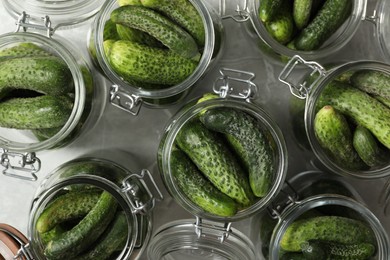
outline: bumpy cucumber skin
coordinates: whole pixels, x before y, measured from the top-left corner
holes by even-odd
[[[62,127],[66,122],[71,114],[73,103],[68,97],[62,96],[53,97],[55,96],[44,95],[32,98],[14,98],[0,103],[0,126],[3,127],[21,129],[34,129],[47,128]]]
[[[288,226],[281,240],[280,245],[283,250],[295,252],[301,251],[300,245],[306,241],[311,239],[315,239],[333,241],[337,243],[351,244],[360,243],[374,243],[375,239],[370,228],[364,223],[358,220],[336,216],[317,216],[319,217],[308,218],[296,220]]]
[[[110,19],[105,22],[105,23],[103,31],[103,41],[108,40],[119,40],[120,38],[117,31],[117,27],[115,23]]]
[[[197,43],[199,47],[204,46],[205,42],[205,31],[202,19],[196,9],[189,0],[141,0],[142,5],[146,7],[154,9],[162,13],[174,21],[178,24],[193,36]]]
[[[70,192],[56,198],[53,202],[50,203],[40,215],[36,223],[36,230],[40,233],[47,232],[52,229],[57,225],[63,222],[85,216],[95,205],[99,199],[101,193],[100,191],[92,190],[86,191]]]
[[[389,108],[390,108],[390,99],[387,99],[380,96],[375,96],[374,94],[374,98],[376,99]]]
[[[114,259],[109,257],[118,249],[118,244],[121,245],[125,243],[128,236],[128,230],[129,226],[125,215],[123,211],[119,211],[116,215],[111,224],[107,228],[97,243],[92,246],[92,249],[74,258],[74,260],[103,260]],[[121,250],[124,248],[119,248]]]
[[[58,237],[66,231],[61,225],[57,225],[50,230],[41,234],[40,233],[40,238],[43,244],[45,245],[52,240]]]
[[[123,40],[131,41],[147,45],[147,46],[159,48],[164,48],[165,46],[155,38],[144,32],[136,29],[119,24],[116,24],[116,29],[120,39]]]
[[[352,2],[351,0],[327,0],[317,14],[313,19],[300,33],[295,40],[295,45],[298,50],[308,51],[317,49],[337,30],[346,19],[351,12]]]
[[[350,117],[357,123],[368,129],[383,145],[390,149],[390,109],[374,98],[365,93],[360,90],[350,86],[350,85],[336,81],[332,81],[324,88],[317,102],[318,107],[322,107],[326,105],[330,105],[345,115]]]
[[[26,89],[35,91],[44,94],[56,95],[71,92],[73,88],[73,80],[72,75],[67,65],[62,60],[57,57],[49,57],[36,56],[32,57],[22,57],[10,59],[0,62],[0,93],[5,89]]]
[[[207,110],[200,118],[201,122],[210,130],[219,132],[227,135],[227,138],[248,171],[249,175],[249,183],[254,194],[258,197],[263,197],[267,195],[273,184],[273,177],[275,172],[273,151],[271,147],[270,142],[267,138],[256,119],[244,112],[231,108],[216,108]]]
[[[99,236],[103,233],[114,217],[116,212],[117,204],[116,200],[110,193],[103,191],[98,201],[85,217],[75,226],[70,230],[64,233],[56,239],[49,242],[44,251],[45,256],[49,259],[72,259],[86,249],[97,240]]]
[[[237,211],[236,202],[228,196],[220,191],[210,183],[196,167],[186,154],[177,148],[172,148],[170,164],[171,166],[171,172],[177,184],[190,200],[207,212],[220,216],[226,217],[235,215]]]
[[[337,243],[331,241],[313,240],[309,240],[301,244],[302,251],[304,256],[309,260],[311,259],[316,260],[321,259],[344,260],[363,260],[370,259],[370,257],[374,255],[376,249],[374,245],[370,243],[347,244],[343,244]]]
[[[360,157],[368,166],[373,167],[382,165],[386,162],[385,157],[384,151],[382,151],[378,145],[376,140],[369,130],[361,126],[357,126],[354,132],[353,137],[353,145]]]
[[[305,27],[308,23],[310,19],[313,0],[294,0],[293,9],[293,18],[298,29],[301,29]]]
[[[128,41],[124,41],[120,40],[113,43],[110,49],[109,58],[110,64],[117,73],[124,77],[124,79],[130,82],[135,81],[156,84],[171,85],[175,85],[183,81],[194,71],[197,66],[197,62],[189,59],[186,59],[170,51],[153,48]]]
[[[289,8],[286,7],[276,14],[275,15],[274,19],[273,19],[265,24],[267,30],[273,38],[277,41],[282,44],[286,44],[289,43],[292,39],[295,31],[295,27],[293,17],[291,12]],[[282,5],[283,8],[286,5]]]
[[[140,0],[118,0],[118,2],[119,6],[132,5],[142,5]]]
[[[273,20],[276,14],[279,10],[283,2],[283,0],[260,0],[259,11],[259,17],[262,22],[267,22]]]
[[[190,121],[183,125],[176,137],[176,142],[179,148],[184,151],[200,170],[218,189],[244,206],[247,206],[251,204],[254,196],[250,188],[247,178],[244,173],[233,154],[229,150],[220,137],[203,126],[201,122],[194,120],[195,121]]]
[[[172,21],[164,16],[153,10],[142,6],[134,6],[126,5],[113,10],[110,17],[113,22],[143,31],[153,36],[174,52],[185,58],[190,58],[199,59],[200,53],[199,55],[198,47],[193,37],[183,29]]]
[[[358,88],[368,93],[375,95],[380,96],[387,99],[390,99],[390,76],[384,72],[372,70],[358,70],[351,76],[350,81],[353,86]]]
[[[322,108],[318,111],[314,120],[314,129],[315,135],[321,147],[341,166],[350,169],[360,169],[364,168],[364,164],[355,150],[353,146],[353,137],[347,121],[345,117],[331,106],[327,105]]]

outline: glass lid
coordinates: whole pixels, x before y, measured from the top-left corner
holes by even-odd
[[[386,61],[390,61],[390,18],[389,14],[390,2],[385,0],[381,0],[379,4],[379,7],[377,11],[378,17],[377,32],[382,52],[384,53]]]
[[[152,238],[148,247],[147,255],[148,259],[174,260],[179,259],[194,260],[198,259],[239,260],[245,260],[258,259],[251,241],[243,234],[239,231],[229,227],[218,227],[221,223],[214,224],[194,223],[194,220],[180,220],[168,223],[159,228]]]
[[[15,18],[19,17],[24,12],[28,13],[32,19],[40,20],[48,14],[55,27],[58,27],[68,25],[73,25],[86,20],[96,14],[100,9],[105,0],[44,0],[46,1],[38,0],[4,0],[3,3],[8,12]]]

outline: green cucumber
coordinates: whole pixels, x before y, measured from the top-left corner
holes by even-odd
[[[50,230],[46,232],[40,234],[40,238],[43,244],[46,245],[52,240],[58,237],[66,231],[61,225],[57,225]]]
[[[390,100],[390,76],[384,72],[372,70],[361,70],[354,72],[350,79],[352,86],[356,87],[370,94],[376,95]]]
[[[86,190],[88,191],[69,192],[58,197],[48,205],[40,215],[36,223],[36,229],[39,233],[43,233],[47,232],[52,229],[57,225],[61,223],[72,219],[76,219],[85,216],[95,205],[100,197],[101,191],[93,190]]]
[[[374,245],[370,243],[364,243],[348,244],[336,243],[331,241],[315,240],[309,240],[302,243],[301,246],[302,251],[307,260],[331,259],[334,260],[366,260],[371,258],[374,254],[376,249]]]
[[[210,130],[225,134],[228,140],[249,174],[249,183],[254,194],[258,197],[263,197],[267,195],[272,186],[275,172],[275,165],[274,154],[271,145],[259,123],[254,117],[242,111],[231,108],[216,108],[207,110],[204,114],[200,116],[200,121]]]
[[[390,109],[377,100],[366,93],[347,84],[336,81],[332,81],[323,90],[316,104],[321,107],[329,104],[342,113],[351,118],[357,123],[368,129],[383,145],[390,149]]]
[[[142,5],[140,0],[118,0],[118,2],[119,6],[132,5]]]
[[[262,22],[268,22],[273,20],[276,14],[280,9],[281,5],[282,7],[283,0],[260,0],[259,9],[259,17]]]
[[[67,121],[72,111],[73,103],[67,96],[55,96],[45,95],[31,98],[15,98],[0,102],[0,126],[3,127],[21,129],[30,129],[49,128],[62,127]]]
[[[174,52],[185,58],[192,58],[195,60],[199,60],[200,56],[197,45],[193,37],[183,29],[172,21],[164,16],[153,10],[142,6],[138,6],[126,5],[113,10],[110,17],[113,22],[143,31],[153,36]]]
[[[53,56],[53,54],[33,43],[29,42],[24,42],[14,46],[10,47],[0,50],[0,61],[6,60],[6,59],[19,57],[34,56]]]
[[[221,138],[215,133],[207,129],[197,120],[196,120],[185,123],[178,133],[175,140],[179,148],[184,151],[200,170],[218,189],[244,206],[247,206],[251,204],[254,196],[252,192],[246,175],[241,168],[236,158],[230,151]]]
[[[105,23],[103,31],[103,41],[108,40],[119,40],[120,38],[120,37],[117,31],[117,27],[115,23],[110,19],[105,22]]]
[[[384,97],[374,95],[373,97],[389,108],[390,108],[390,99],[382,98]]]
[[[142,5],[146,7],[154,9],[162,13],[169,18],[175,22],[187,31],[196,41],[199,47],[203,47],[205,43],[205,31],[202,19],[198,12],[189,0],[141,0]]]
[[[313,3],[314,0],[294,0],[293,9],[293,17],[295,24],[299,30],[303,29],[309,22],[311,15],[311,11]]]
[[[156,84],[171,85],[175,85],[183,81],[194,71],[197,66],[197,62],[182,57],[171,51],[154,48],[128,41],[121,40],[112,43],[109,54],[109,61],[114,70],[126,80],[130,82],[135,81]]]
[[[72,259],[75,260],[104,260],[113,259],[109,257],[117,250],[123,250],[124,247],[118,249],[118,245],[122,245],[126,243],[126,240],[128,236],[128,230],[131,225],[128,225],[126,216],[123,211],[118,211],[115,217],[112,221],[110,225],[95,244],[93,244],[91,249],[84,253]]]
[[[301,244],[311,239],[315,239],[332,241],[338,243],[350,244],[363,243],[374,243],[375,239],[371,229],[364,222],[354,219],[336,216],[317,216],[319,217],[308,218],[296,220],[288,226],[281,239],[280,245],[283,250],[288,251],[297,252],[301,251]]]
[[[184,152],[175,147],[172,148],[170,163],[171,167],[171,172],[174,179],[178,186],[189,199],[197,205],[207,212],[220,216],[226,217],[235,215],[237,211],[236,202],[228,196],[220,191],[208,180],[202,174]]]
[[[295,26],[292,14],[290,8],[284,7],[286,5],[282,5],[282,7],[281,11],[276,13],[274,18],[270,21],[265,23],[266,29],[275,40],[284,45],[285,44],[289,43],[292,39],[294,35],[295,31]]]
[[[166,47],[165,46],[155,38],[144,32],[130,27],[119,24],[116,24],[116,29],[120,39],[123,40],[131,41],[147,45],[151,47],[162,48]]]
[[[95,205],[81,221],[70,230],[65,232],[57,238],[48,243],[44,251],[45,256],[49,259],[72,259],[85,250],[94,243],[105,230],[115,216],[117,205],[116,199],[111,194],[103,190],[98,201]]]
[[[352,4],[352,0],[327,0],[317,14],[313,19],[300,33],[295,40],[295,45],[298,50],[302,50],[306,51],[315,50],[319,48],[344,22],[351,12]]]
[[[355,129],[353,136],[353,145],[360,157],[368,166],[373,167],[382,165],[387,162],[385,153],[378,145],[376,138],[373,136],[369,130],[359,125]]]
[[[39,141],[43,141],[50,138],[60,131],[62,127],[57,127],[53,128],[48,128],[32,129],[32,133],[36,136]]]
[[[28,89],[39,93],[53,95],[57,95],[69,92],[73,90],[73,77],[67,65],[59,58],[54,56],[50,57],[36,56],[38,57],[21,57],[10,59],[0,62],[0,92],[16,89]]]
[[[320,109],[317,113],[314,122],[314,129],[315,135],[320,145],[326,152],[329,155],[341,166],[352,170],[364,168],[364,164],[355,150],[353,146],[353,137],[347,121],[345,117],[331,106],[327,105]]]

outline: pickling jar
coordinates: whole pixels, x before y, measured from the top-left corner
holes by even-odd
[[[65,95],[70,101],[70,106],[61,106],[59,117],[62,112],[67,111],[67,114],[61,115],[63,119],[63,124],[52,127],[48,125],[29,128],[23,127],[1,127],[0,144],[1,165],[3,174],[10,175],[24,179],[37,180],[37,174],[41,167],[41,161],[36,153],[66,146],[82,134],[93,128],[100,118],[105,107],[104,89],[98,87],[102,79],[97,73],[92,72],[92,66],[82,53],[81,49],[65,38],[55,34],[57,29],[62,29],[60,24],[52,24],[51,18],[47,15],[38,21],[36,17],[40,14],[32,15],[19,11],[24,9],[13,9],[21,12],[16,24],[16,32],[7,33],[0,36],[0,50],[16,47],[14,46],[29,44],[34,46],[47,55],[53,55],[61,62],[65,63],[71,77],[69,83],[70,88],[69,93],[60,95],[65,99]],[[20,1],[6,2],[15,8],[19,5]],[[68,15],[68,23],[79,22],[76,20],[72,20]],[[24,117],[34,119],[36,116],[28,115]],[[23,93],[19,93],[19,97],[24,97]],[[50,8],[45,10],[50,13]],[[28,90],[26,96],[30,96]]]
[[[75,207],[83,207],[83,203],[76,203],[81,193],[96,192],[102,198],[104,193],[111,195],[111,199],[116,205],[115,210],[110,208],[112,212],[109,224],[104,219],[92,228],[96,231],[100,229],[98,238],[89,236],[84,237],[83,241],[91,239],[87,246],[80,250],[79,256],[90,253],[95,249],[100,247],[99,243],[108,237],[115,227],[118,233],[112,239],[120,239],[113,242],[118,247],[114,250],[105,248],[98,255],[108,252],[113,253],[104,259],[139,259],[145,250],[150,239],[153,226],[153,210],[157,202],[163,198],[149,170],[144,169],[139,172],[134,172],[120,164],[104,157],[92,157],[86,155],[64,163],[47,175],[38,188],[32,202],[27,229],[27,235],[20,243],[17,254],[11,255],[21,259],[47,259],[46,254],[49,246],[56,238],[61,239],[60,235],[75,234],[74,230],[78,228],[88,216],[92,213],[93,209],[78,216],[70,217],[46,228],[42,230],[42,223],[48,223],[40,219],[44,211],[63,196],[75,194],[72,203],[68,198],[56,211],[64,212]],[[66,255],[79,245],[73,242],[73,246],[60,252],[62,259],[70,259],[76,257],[73,253]],[[46,235],[54,230],[61,230],[52,237]],[[116,225],[116,220],[122,216],[122,225]],[[59,216],[52,212],[51,219]],[[95,204],[98,208],[99,201]],[[104,214],[102,209],[99,214]],[[114,155],[116,151],[111,151]]]
[[[343,82],[340,84],[348,84],[348,86],[352,86],[349,80],[351,73],[358,71],[374,71],[390,75],[390,67],[388,64],[376,61],[356,61],[334,64],[327,69],[318,63],[311,61],[307,61],[299,56],[294,56],[285,66],[279,76],[279,81],[288,86],[294,98],[302,100],[301,104],[304,110],[304,118],[294,121],[297,122],[303,120],[304,126],[297,126],[301,129],[305,129],[305,133],[299,133],[303,137],[305,134],[310,148],[314,154],[314,158],[311,158],[313,165],[318,168],[324,168],[331,172],[345,176],[351,176],[364,179],[381,178],[389,175],[390,165],[386,155],[382,162],[375,165],[367,165],[360,167],[351,167],[336,161],[338,159],[330,156],[327,149],[323,148],[318,140],[314,129],[316,114],[324,105],[336,105],[334,108],[337,112],[339,109],[336,104],[329,104],[321,99],[326,90],[328,85],[333,82]],[[351,119],[350,123],[351,133],[351,143],[356,125],[361,125],[373,131],[365,120],[356,122]],[[377,138],[377,143],[384,155],[389,151],[384,142]],[[345,111],[341,111],[348,121],[351,116]],[[380,101],[378,106],[384,107],[385,111],[389,108]],[[305,67],[307,70],[303,72],[296,67]],[[378,101],[371,99],[373,97],[369,95],[368,99],[376,103]],[[363,108],[363,103],[360,103],[359,110]],[[299,113],[291,116],[303,116]],[[387,121],[385,117],[381,119]]]
[[[287,164],[287,150],[284,138],[278,126],[264,109],[250,101],[256,93],[256,85],[251,81],[255,75],[250,73],[236,70],[225,69],[221,70],[222,76],[215,81],[213,89],[213,98],[198,102],[199,98],[194,99],[183,106],[168,122],[159,145],[158,159],[158,166],[162,180],[169,193],[178,204],[188,212],[196,217],[196,221],[186,220],[180,220],[173,223],[168,223],[159,229],[153,237],[148,249],[148,258],[153,259],[160,259],[166,257],[170,259],[181,259],[185,257],[193,259],[203,259],[207,256],[225,259],[258,259],[257,253],[250,241],[238,231],[231,227],[237,221],[246,220],[260,211],[265,210],[279,192],[286,176]],[[198,116],[207,111],[220,108],[234,109],[248,114],[257,121],[256,127],[260,127],[272,148],[272,156],[273,170],[269,173],[271,177],[269,189],[264,196],[254,199],[250,205],[239,210],[233,215],[221,215],[205,210],[190,199],[179,185],[173,171],[172,154],[179,131],[188,123],[196,121]]]
[[[111,12],[119,7],[117,0],[110,0],[105,3],[96,17],[88,36],[88,48],[92,58],[98,68],[112,83],[109,90],[109,102],[116,107],[132,114],[137,115],[142,105],[152,108],[163,108],[177,103],[184,99],[191,89],[195,88],[196,84],[214,63],[218,59],[223,48],[223,28],[220,19],[215,11],[209,5],[208,1],[192,0],[189,1],[193,5],[203,21],[205,33],[205,43],[198,64],[191,74],[181,82],[175,85],[166,87],[143,88],[127,81],[115,71],[109,63],[103,47],[103,34],[106,21],[109,20]]]
[[[375,252],[371,259],[379,259],[383,260],[388,259],[390,251],[388,234],[376,216],[370,210],[350,183],[342,177],[335,175],[330,175],[325,172],[319,171],[306,171],[298,174],[287,180],[280,195],[266,213],[253,219],[253,225],[259,228],[253,228],[254,232],[258,232],[263,255],[267,259],[280,259],[282,253],[280,243],[287,229],[296,219],[313,218],[320,216],[333,216],[353,219],[360,221],[369,227],[376,243],[375,248]]]
[[[275,40],[268,32],[265,25],[259,20],[259,7],[261,0],[237,1],[233,1],[225,4],[237,6],[234,16],[242,18],[235,20],[241,23],[243,22],[250,37],[259,40],[258,45],[263,54],[273,63],[283,65],[293,56],[298,55],[307,60],[326,61],[328,57],[333,57],[336,53],[340,52],[343,47],[348,44],[361,26],[362,21],[373,23],[376,28],[373,28],[375,32],[373,44],[382,49],[385,53],[386,60],[389,59],[388,33],[389,17],[389,5],[388,1],[382,0],[375,1],[359,0],[352,0],[353,5],[350,16],[336,32],[318,49],[310,51],[302,51],[291,49]],[[371,44],[366,48],[372,48]],[[367,37],[372,37],[372,35],[367,35]],[[224,16],[232,14],[228,13]]]

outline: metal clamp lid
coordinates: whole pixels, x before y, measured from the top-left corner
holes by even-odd
[[[220,72],[221,76],[216,79],[213,86],[213,91],[217,94],[222,98],[230,97],[248,100],[254,98],[257,92],[257,88],[256,84],[251,81],[255,78],[255,73],[240,70],[225,68],[221,68],[219,72]]]
[[[271,216],[276,219],[280,219],[280,217],[285,210],[298,203],[299,203],[298,199],[298,193],[292,186],[288,181],[285,181],[285,187],[280,190],[280,194],[279,196],[283,195],[287,196],[282,198],[282,200],[278,200],[278,202],[277,203],[273,202],[271,204],[267,209]]]
[[[123,185],[122,190],[126,195],[132,207],[132,212],[135,213],[146,214],[154,208],[156,199],[162,200],[163,196],[152,176],[149,170],[143,169],[140,174],[132,174],[125,178],[122,183]],[[153,187],[155,192],[158,197],[156,198],[145,182],[145,176],[149,177],[149,180]]]
[[[302,58],[298,55],[294,55],[289,61],[283,69],[278,78],[282,83],[286,84],[290,88],[290,92],[296,97],[301,99],[305,99],[308,95],[312,87],[320,80],[326,75],[326,71],[319,63],[311,61],[307,61]],[[290,78],[291,74],[298,65],[303,65],[312,70],[310,77],[315,76],[313,75],[318,74],[316,78],[311,82],[309,86],[307,86],[307,82],[305,78],[302,82],[293,82],[293,79]]]
[[[232,14],[228,12],[232,10],[227,11],[228,7],[233,2],[225,0],[219,0],[219,13],[222,19],[225,19],[230,18],[239,23],[248,21],[250,18],[248,5],[248,1],[247,0],[241,1],[236,1],[239,2],[243,2],[241,6],[240,7],[240,3],[237,3],[233,12],[235,12]]]
[[[16,22],[17,27],[16,28],[15,32],[19,32],[22,27],[24,32],[26,32],[28,28],[34,28],[32,29],[42,30],[46,31],[46,35],[49,39],[54,34],[54,30],[51,26],[51,24],[50,17],[46,15],[46,16],[41,18],[43,22],[43,25],[35,24],[29,22],[30,16],[30,15],[23,11]]]
[[[139,113],[142,103],[140,97],[136,95],[128,93],[120,89],[118,85],[112,85],[110,89],[110,103],[115,106],[135,116]]]
[[[226,240],[231,232],[231,223],[226,223],[221,227],[222,226],[213,225],[208,223],[204,223],[201,218],[197,216],[196,218],[195,229],[195,234],[196,232],[198,238],[202,237],[203,236],[210,235],[210,233],[215,233],[213,234],[217,235],[217,239],[222,243]],[[211,232],[206,232],[208,231],[213,231]]]
[[[20,153],[15,152],[11,152],[5,149],[0,149],[0,155],[1,153],[0,161],[0,165],[6,168],[1,172],[5,175],[25,180],[36,181],[37,179],[36,173],[40,170],[41,166],[41,162],[39,158],[37,158],[34,152]],[[25,172],[32,176],[24,176]]]

